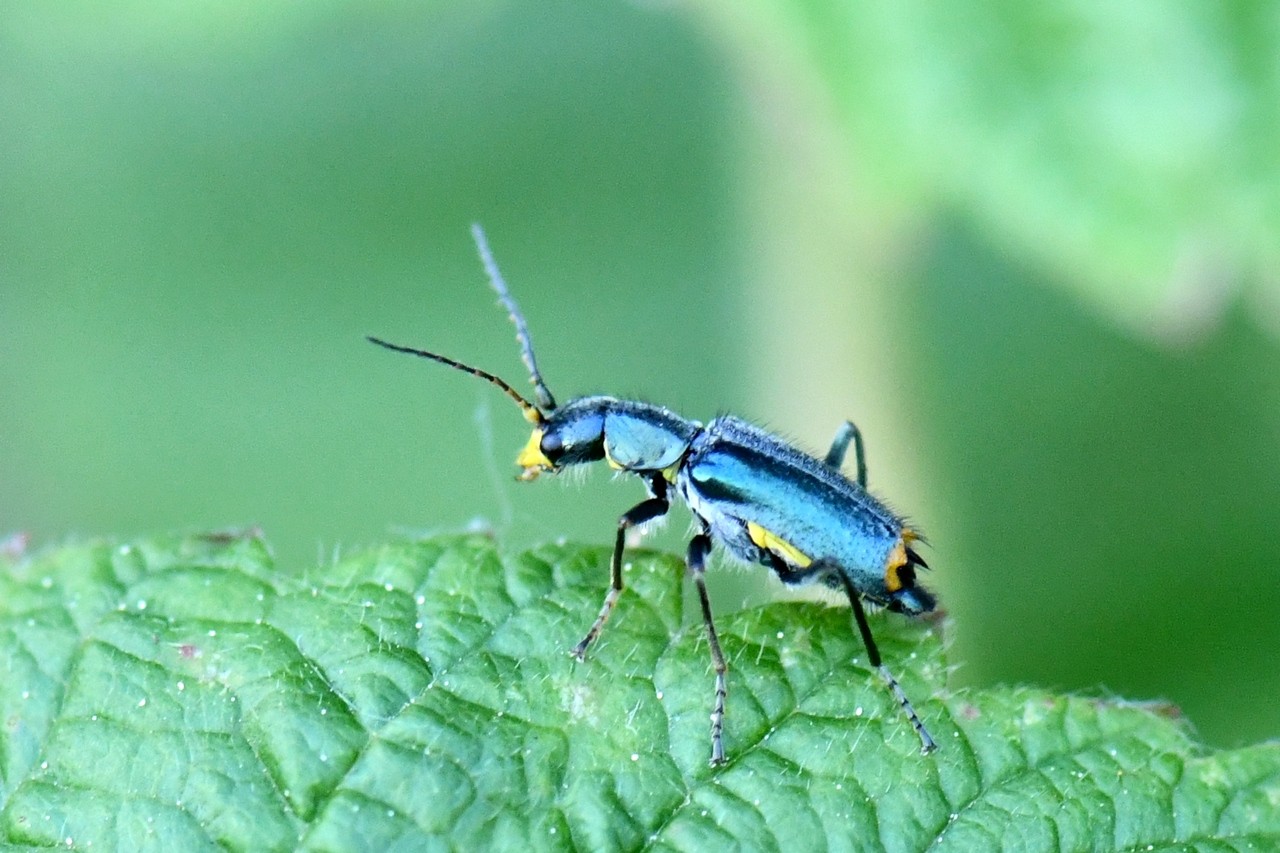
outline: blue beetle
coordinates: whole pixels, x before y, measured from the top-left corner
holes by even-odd
[[[863,601],[915,616],[935,609],[935,597],[917,584],[916,569],[928,567],[913,547],[922,536],[867,492],[862,436],[850,421],[841,426],[824,460],[814,458],[768,432],[733,416],[721,416],[704,425],[652,404],[603,396],[580,397],[559,406],[541,378],[524,318],[507,288],[478,225],[471,229],[490,281],[515,325],[523,359],[535,390],[535,405],[498,376],[432,352],[367,338],[381,347],[430,359],[486,380],[503,390],[521,409],[534,431],[516,459],[524,481],[574,465],[603,461],[616,470],[638,475],[646,485],[649,496],[619,517],[611,564],[611,585],[595,621],[572,652],[580,661],[600,632],[624,589],[622,563],[627,530],[667,514],[673,491],[692,511],[698,529],[688,545],[686,561],[697,590],[716,675],[711,728],[711,764],[724,763],[723,731],[727,668],[714,625],[704,577],[706,560],[715,541],[738,559],[767,566],[788,586],[818,582],[847,593],[871,665],[879,671],[920,738],[923,753],[937,747],[899,684],[882,662],[867,621]],[[852,481],[840,471],[850,442],[855,448],[856,476]]]

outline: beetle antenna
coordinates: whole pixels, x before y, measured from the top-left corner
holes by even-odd
[[[390,343],[373,336],[365,336],[372,343],[392,351],[414,355],[441,363],[487,381],[501,389],[520,406],[526,420],[534,424],[542,424],[544,420],[543,413],[521,395],[504,380],[495,375],[436,353]]]
[[[546,386],[537,367],[532,343],[525,319],[518,305],[509,291],[489,247],[483,228],[477,223],[472,223],[471,232],[479,255],[490,283],[500,299],[516,329],[522,360],[530,374],[530,380],[535,389],[535,396],[539,409],[549,413],[556,408],[554,397]]]

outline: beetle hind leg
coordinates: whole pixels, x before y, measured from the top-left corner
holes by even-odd
[[[867,651],[870,665],[878,671],[893,694],[899,706],[907,717],[920,739],[922,753],[927,754],[936,749],[937,745],[927,730],[899,683],[882,661],[870,629],[860,597],[849,579],[843,573],[839,574],[852,607],[862,640]]]
[[[830,448],[824,460],[827,465],[838,470],[842,467],[847,450],[850,443],[854,444],[857,483],[865,489],[867,484],[867,471],[863,441],[860,431],[852,421],[846,420],[837,431]]]

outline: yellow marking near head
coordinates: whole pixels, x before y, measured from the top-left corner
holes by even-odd
[[[662,469],[662,474],[665,480],[670,483],[675,483],[677,475],[683,461],[683,457],[674,464],[666,468]]]
[[[890,552],[887,558],[884,577],[887,590],[892,593],[903,589],[903,584],[899,573],[901,568],[907,564],[906,541],[916,538],[914,532],[904,529],[902,536]]]
[[[749,521],[747,525],[748,536],[758,546],[781,556],[791,564],[800,568],[808,567],[812,563],[812,559],[800,551],[794,546],[757,524]]]
[[[543,435],[543,430],[535,429],[526,445],[519,453],[516,459],[516,464],[524,469],[518,478],[524,481],[534,480],[543,470],[554,470],[554,466],[543,453],[540,446]]]

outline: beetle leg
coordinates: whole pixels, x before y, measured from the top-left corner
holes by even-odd
[[[766,550],[763,555],[769,566],[783,583],[792,586],[800,584],[818,572],[826,571],[829,567],[821,562],[813,564],[805,568],[795,568],[786,563],[783,559],[772,551]]]
[[[838,430],[825,459],[827,465],[838,470],[842,466],[849,443],[853,442],[855,450],[856,472],[856,480],[861,487],[865,488],[867,484],[867,473],[862,436],[856,425],[851,421],[845,421]]]
[[[711,716],[711,730],[712,752],[710,762],[713,766],[723,764],[726,760],[722,737],[727,691],[726,673],[727,667],[714,624],[705,582],[705,562],[712,545],[710,537],[704,530],[693,537],[689,545],[687,555],[687,566],[693,578],[698,593],[703,619],[707,630],[710,651],[716,675],[714,704]]]
[[[622,571],[622,558],[627,530],[666,514],[670,505],[666,495],[665,481],[658,479],[659,485],[650,483],[654,496],[636,505],[619,518],[615,546],[611,560],[611,585],[597,618],[585,636],[570,652],[580,661],[585,658],[586,649],[596,639],[615,606],[624,586]]]
[[[911,723],[921,740],[921,752],[926,754],[936,749],[936,743],[929,734],[902,688],[886,666],[882,664],[879,652],[871,633],[860,597],[849,579],[842,573],[838,573],[853,608],[855,617],[871,666],[877,669],[889,687],[899,705]]]

